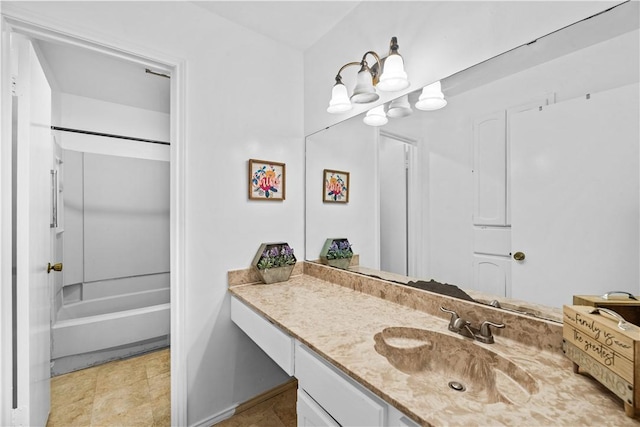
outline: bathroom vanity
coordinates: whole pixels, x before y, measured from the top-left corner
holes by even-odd
[[[267,285],[257,283],[250,270],[229,272],[232,320],[287,373],[298,378],[298,425],[430,426],[447,425],[640,425],[640,421],[626,417],[620,400],[589,377],[573,372],[571,362],[562,353],[562,324],[444,296],[374,278],[313,263],[300,263],[290,281]],[[455,312],[475,326],[487,321],[505,324],[503,329],[494,329],[495,343],[486,344],[448,330],[449,314],[441,311],[440,306]]]

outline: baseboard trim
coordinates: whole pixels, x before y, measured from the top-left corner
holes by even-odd
[[[238,414],[251,408],[267,400],[288,390],[292,388],[297,389],[297,385],[298,383],[296,377],[291,377],[288,381],[282,384],[264,392],[245,402],[238,405],[235,409],[234,415]]]
[[[229,418],[233,416],[237,407],[237,404],[231,407],[218,413],[204,419],[196,423],[190,425],[190,427],[210,427]]]
[[[198,422],[190,425],[190,427],[210,427],[249,409],[267,400],[292,388],[297,388],[298,383],[296,377],[291,377],[288,381],[264,392],[242,403],[230,407]]]

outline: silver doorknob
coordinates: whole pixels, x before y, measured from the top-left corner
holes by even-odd
[[[525,259],[525,254],[522,252],[516,252],[513,254],[513,258],[517,261],[521,261]]]
[[[62,271],[63,267],[63,264],[61,263],[56,263],[52,265],[51,263],[48,263],[47,269],[47,273],[50,273],[52,270],[57,272]]]

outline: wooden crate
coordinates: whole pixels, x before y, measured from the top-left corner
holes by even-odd
[[[635,297],[629,294],[613,292],[602,296],[588,295],[574,295],[573,300],[573,305],[586,305],[596,307],[602,307],[610,309],[620,314],[625,320],[634,324],[640,327],[640,297]]]
[[[626,416],[634,417],[636,409],[640,409],[640,327],[628,322],[622,324],[614,317],[615,313],[608,310],[607,308],[577,305],[570,306],[564,305],[563,310],[563,350],[566,356],[573,362],[574,372],[588,373],[607,388],[623,400]]]

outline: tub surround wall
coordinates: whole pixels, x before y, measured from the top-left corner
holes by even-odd
[[[536,424],[545,425],[638,425],[638,421],[626,418],[619,399],[586,376],[573,374],[571,362],[560,352],[562,325],[481,307],[422,291],[409,290],[402,286],[306,262],[304,274],[293,277],[287,282],[269,285],[251,284],[230,286],[230,292],[284,331],[306,345],[366,388],[422,425],[484,425],[489,424],[522,425]],[[516,363],[534,378],[533,395],[519,400],[517,396],[507,396],[515,401],[511,403],[484,404],[467,397],[459,398],[429,382],[427,374],[417,383],[413,377],[393,368],[374,348],[374,335],[386,328],[395,326],[434,330],[446,334],[448,321],[438,314],[441,303],[468,316],[472,322],[489,319],[506,322],[506,328],[495,332],[496,344],[484,345],[469,341],[470,351],[476,346],[485,347]]]

